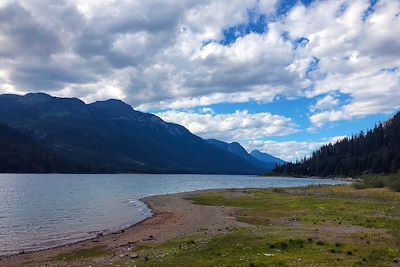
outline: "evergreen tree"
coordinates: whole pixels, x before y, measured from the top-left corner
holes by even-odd
[[[274,169],[275,172],[287,175],[329,176],[354,176],[371,173],[378,174],[383,174],[396,173],[400,171],[400,111],[385,123],[380,123],[373,128],[365,133],[362,131],[358,134],[338,141],[334,144],[328,144],[313,152],[309,158],[305,158],[295,163],[287,163]]]

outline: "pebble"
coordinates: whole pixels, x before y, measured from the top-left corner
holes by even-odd
[[[139,257],[140,256],[136,253],[132,253],[130,256],[131,259],[134,259]]]

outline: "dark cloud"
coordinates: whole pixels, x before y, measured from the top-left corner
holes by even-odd
[[[57,34],[47,27],[36,20],[34,16],[27,10],[17,3],[12,3],[0,9],[0,34],[6,37],[3,41],[0,47],[0,56],[8,58],[17,58],[23,56],[34,56],[42,58],[47,58],[53,54],[63,49],[63,45]]]
[[[381,100],[373,112],[389,109],[385,95],[397,95],[399,84],[398,71],[382,75],[381,69],[394,69],[400,66],[398,53],[400,28],[399,17],[400,5],[397,0],[380,1],[367,16],[363,15],[370,6],[369,0],[317,1],[310,6],[295,5],[283,15],[269,20],[268,12],[275,16],[275,2],[268,0],[234,0],[230,1],[212,0],[158,0],[146,1],[130,0],[108,1],[64,0],[8,0],[8,4],[0,4],[0,92],[45,90],[58,95],[78,96],[90,101],[108,97],[121,98],[136,106],[158,109],[201,106],[223,102],[272,101],[278,94],[290,97],[312,97],[338,91],[352,96],[352,110],[378,95]],[[330,113],[317,116],[319,125],[336,118],[343,118],[342,114]],[[238,25],[248,26],[268,30],[233,32]],[[226,29],[234,29],[230,33],[237,37],[225,45],[220,43],[226,36]],[[317,69],[307,75],[308,67],[315,56],[320,60]],[[256,17],[265,18],[256,20],[249,18],[249,10],[254,10]],[[392,97],[390,109],[397,105],[399,98]],[[302,38],[309,40],[300,46],[295,42]],[[344,4],[348,8],[340,10]]]

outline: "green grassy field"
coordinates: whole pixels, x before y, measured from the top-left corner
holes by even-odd
[[[204,232],[189,238],[171,240],[163,243],[147,245],[136,248],[135,252],[140,256],[136,259],[121,259],[108,264],[116,266],[242,266],[250,267],[255,266],[399,266],[400,254],[400,193],[384,188],[357,189],[351,186],[304,187],[303,188],[258,190],[231,190],[224,192],[199,194],[191,198],[196,204],[237,207],[236,218],[252,227],[236,229],[222,229],[226,233],[211,237]],[[96,251],[78,251],[56,257],[59,259],[70,260],[70,263],[90,263],[94,257],[104,257],[104,251],[100,248]]]
[[[73,261],[82,261],[89,260],[92,258],[97,258],[102,257],[109,256],[112,254],[111,253],[105,250],[105,246],[94,246],[96,247],[85,249],[79,249],[71,252],[63,253],[60,254],[53,258],[54,261],[68,261],[66,262]]]
[[[226,234],[210,238],[204,235],[195,236],[191,238],[170,241],[162,244],[144,246],[137,249],[141,257],[134,262],[138,266],[397,266],[400,259],[400,195],[385,188],[358,190],[348,186],[338,186],[336,187],[311,187],[291,189],[256,190],[238,190],[221,193],[210,193],[193,196],[192,200],[201,205],[222,205],[242,208],[236,214],[237,219],[256,226],[244,229],[236,229]],[[133,263],[121,262],[122,265]]]

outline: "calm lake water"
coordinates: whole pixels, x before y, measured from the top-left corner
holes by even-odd
[[[252,176],[214,175],[146,175],[140,174],[118,175],[24,174],[0,174],[0,255],[41,249],[56,246],[89,238],[94,236],[100,232],[112,232],[136,223],[151,215],[151,211],[139,199],[146,196],[190,191],[203,189],[242,188],[294,187],[315,184],[338,184],[338,181],[323,179],[275,178],[264,178]]]

